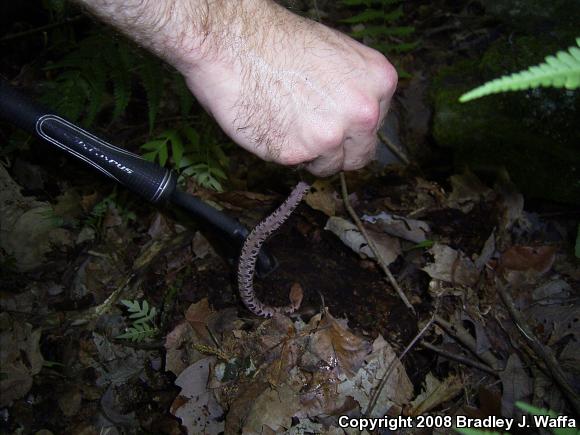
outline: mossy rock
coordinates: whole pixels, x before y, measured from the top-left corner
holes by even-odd
[[[544,31],[551,29],[573,29],[577,28],[580,15],[580,2],[573,0],[552,0],[548,1],[544,0],[479,0],[485,9],[487,14],[494,16],[501,21],[507,24],[512,28],[528,34],[533,34],[539,30]]]
[[[532,198],[537,198],[580,204],[580,92],[552,89],[541,89],[493,95],[464,104],[458,103],[458,97],[479,84],[507,73],[515,72],[542,61],[545,56],[572,45],[574,39],[550,40],[527,37],[521,37],[512,42],[498,41],[479,59],[463,61],[441,70],[435,80],[433,93],[435,109],[434,122],[434,137],[439,145],[454,148],[455,163],[460,167],[467,165],[476,171],[504,166],[523,193]]]

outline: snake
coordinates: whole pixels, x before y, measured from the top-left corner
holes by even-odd
[[[299,182],[290,193],[288,197],[273,213],[268,216],[255,227],[246,238],[241,250],[237,273],[239,293],[242,301],[249,311],[260,317],[270,318],[275,314],[279,313],[288,315],[294,312],[299,308],[301,301],[294,301],[290,297],[290,305],[279,307],[270,306],[260,301],[255,293],[254,286],[254,278],[257,258],[261,248],[265,241],[286,221],[302,200],[311,187],[306,182]]]

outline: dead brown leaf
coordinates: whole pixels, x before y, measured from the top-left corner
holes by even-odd
[[[364,237],[353,223],[341,217],[330,217],[326,224],[325,229],[330,231],[340,238],[343,243],[363,258],[374,258],[375,256]],[[372,229],[367,229],[367,232],[374,242],[381,256],[387,265],[395,261],[401,253],[401,247],[398,239],[382,232],[378,232]]]
[[[436,243],[429,251],[434,257],[434,262],[424,267],[423,270],[428,273],[431,278],[437,279],[454,284],[469,286],[473,285],[478,281],[479,273],[473,262],[463,253],[441,243]]]
[[[409,415],[416,416],[427,412],[452,399],[457,395],[463,391],[463,384],[459,376],[451,375],[446,378],[442,381],[438,380],[431,372],[427,374],[424,382],[422,391],[411,403],[412,407],[409,412]]]
[[[300,409],[299,397],[297,393],[287,385],[283,385],[275,389],[269,387],[261,393],[252,403],[252,407],[245,420],[242,433],[250,435],[268,433],[279,433],[290,428],[292,424],[292,416]]]
[[[323,315],[317,315],[312,318],[309,324],[313,331],[309,348],[310,352],[326,363],[328,367],[337,367],[349,377],[353,377],[364,361],[365,356],[369,354],[372,348],[369,342],[355,335],[344,325],[338,320],[331,316],[327,309],[325,309]]]
[[[208,390],[207,385],[211,367],[215,361],[215,357],[208,357],[198,361],[190,366],[179,375],[175,382],[177,386],[181,387],[180,395],[175,399],[171,407],[171,413],[181,420],[182,424],[187,430],[188,434],[218,434],[224,431],[223,411],[216,400],[212,391]]]
[[[339,397],[351,397],[360,405],[360,409],[371,417],[380,417],[386,415],[400,415],[403,406],[410,401],[413,391],[413,386],[403,365],[390,345],[379,335],[372,344],[373,352],[365,358],[365,363],[351,380],[342,376],[338,387]],[[379,394],[374,400],[373,408],[369,409],[370,403],[375,394]],[[378,391],[379,386],[383,387]],[[384,379],[388,374],[388,379]]]
[[[9,406],[13,401],[26,395],[32,386],[33,382],[33,376],[39,373],[42,367],[44,360],[40,352],[40,345],[41,329],[33,330],[31,325],[12,318],[8,313],[0,313],[0,365],[1,369],[0,384],[0,407]]]
[[[324,180],[316,180],[312,185],[310,191],[304,201],[312,208],[322,212],[328,216],[335,216],[337,207],[338,196],[330,181]]]
[[[524,271],[533,270],[541,274],[546,273],[552,266],[554,262],[557,249],[556,245],[547,245],[543,246],[511,246],[500,256],[500,268],[516,271]]]
[[[393,236],[397,237],[416,243],[420,243],[427,240],[427,235],[432,231],[426,222],[395,215],[388,213],[382,212],[374,216],[363,215],[362,219],[369,226],[378,232],[384,232]]]

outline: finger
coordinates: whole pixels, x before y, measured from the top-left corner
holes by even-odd
[[[363,138],[361,137],[356,140],[352,138],[347,138],[345,141],[345,146],[344,151],[345,155],[343,169],[348,171],[359,169],[363,167],[375,158],[378,139],[375,134],[367,135]]]
[[[344,165],[344,149],[342,145],[336,149],[318,157],[305,165],[306,169],[314,175],[321,177],[332,175],[342,170]]]

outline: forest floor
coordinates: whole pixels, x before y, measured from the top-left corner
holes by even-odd
[[[266,245],[279,262],[275,271],[255,280],[259,298],[274,305],[286,305],[290,288],[299,286],[305,297],[297,314],[260,320],[241,304],[236,285],[236,248],[172,207],[154,208],[75,163],[39,144],[41,152],[12,151],[0,166],[0,217],[13,226],[3,236],[2,264],[0,290],[0,433],[44,434],[187,433],[360,433],[339,427],[338,416],[413,417],[414,429],[383,428],[379,433],[450,433],[456,416],[518,418],[527,413],[515,405],[519,401],[571,416],[580,413],[580,269],[574,251],[579,211],[570,206],[525,199],[504,170],[483,178],[467,170],[454,172],[445,151],[434,146],[425,127],[402,122],[399,130],[385,132],[390,142],[403,143],[412,135],[429,152],[429,161],[377,166],[346,175],[347,197],[397,283],[387,277],[346,209],[339,176],[317,181],[303,203]],[[412,79],[420,74],[427,82],[436,69],[454,59],[445,42],[453,39],[463,54],[497,37],[496,28],[465,31],[450,25],[467,11],[431,7],[432,18],[424,23],[411,10],[407,16],[422,34],[431,34],[423,48],[399,56],[399,65],[413,77],[401,80],[394,108],[430,117],[429,87]],[[188,181],[187,189],[252,228],[280,204],[301,174],[268,165],[240,150],[231,151],[228,189],[221,194]],[[398,284],[411,305],[405,305],[393,287]],[[498,419],[486,430],[506,431]],[[339,20],[329,12],[322,21]],[[527,427],[510,433],[530,433]]]

